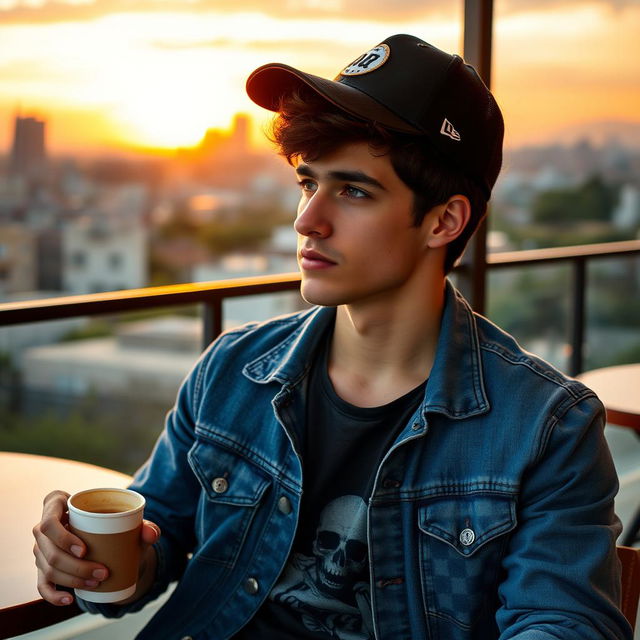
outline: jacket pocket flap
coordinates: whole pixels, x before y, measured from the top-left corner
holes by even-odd
[[[236,452],[209,442],[197,441],[188,453],[189,463],[200,483],[208,499],[223,504],[231,504],[241,506],[255,506],[258,502],[270,483],[269,476],[247,458]]]
[[[461,496],[439,498],[419,507],[418,524],[421,531],[447,543],[463,555],[468,556],[472,554],[490,540],[513,529],[516,525],[515,500],[511,497],[491,495],[465,495]]]

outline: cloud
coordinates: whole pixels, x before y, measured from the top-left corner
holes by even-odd
[[[0,83],[19,83],[24,84],[28,82],[57,82],[66,79],[66,74],[62,71],[49,66],[43,65],[40,61],[24,59],[19,59],[0,64]]]
[[[6,0],[0,7],[0,24],[5,26],[12,24],[35,24],[92,20],[113,14],[150,12],[207,13],[226,13],[257,12],[276,18],[337,18],[345,20],[358,20],[396,22],[436,17],[445,18],[459,15],[452,8],[451,0],[353,0],[141,0],[87,0],[83,2],[76,0],[42,0],[38,3],[26,0]],[[541,12],[581,5],[594,4],[614,10],[622,10],[629,7],[640,7],[640,0],[500,0],[496,3],[495,16],[512,15],[530,11]]]
[[[591,3],[586,0],[498,0],[497,5],[495,10],[497,15],[510,14],[514,14],[531,11],[540,12],[556,10],[574,6],[577,7],[590,4],[597,5],[614,10],[623,10],[629,7],[640,7],[640,0],[593,0]]]
[[[324,38],[288,38],[278,37],[259,39],[254,39],[222,37],[202,40],[174,39],[176,40],[162,39],[156,40],[151,43],[154,48],[162,50],[174,51],[198,49],[213,49],[236,48],[240,47],[245,50],[270,53],[276,48],[281,52],[290,51],[299,54],[307,53],[316,55],[318,51],[325,51],[327,47],[331,47],[331,54],[335,57],[343,49],[346,55],[353,55],[353,43],[349,42],[341,43],[336,43],[331,34]]]
[[[44,23],[94,20],[111,14],[144,12],[219,13],[259,12],[272,17],[283,18],[326,18],[359,19],[392,21],[413,19],[440,12],[450,13],[448,0],[438,0],[428,3],[423,0],[398,0],[392,4],[385,0],[282,0],[278,2],[259,0],[93,0],[81,3],[62,0],[45,0],[37,5],[20,0],[15,0],[14,4],[0,8],[0,24],[39,24]]]

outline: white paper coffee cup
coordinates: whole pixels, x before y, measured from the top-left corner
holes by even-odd
[[[113,488],[97,488],[78,492],[68,498],[69,520],[69,527],[72,532],[83,540],[87,547],[87,552],[84,558],[103,564],[109,569],[109,577],[93,589],[74,589],[77,596],[90,602],[103,603],[116,602],[132,596],[136,589],[141,544],[140,537],[145,501],[143,496],[133,490]]]

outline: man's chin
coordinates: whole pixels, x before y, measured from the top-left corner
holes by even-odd
[[[336,292],[330,291],[323,287],[314,286],[314,283],[305,283],[303,278],[300,292],[303,299],[309,304],[328,307],[333,307],[345,303],[344,296],[342,296]]]

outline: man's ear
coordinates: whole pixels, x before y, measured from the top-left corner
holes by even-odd
[[[451,197],[444,203],[433,208],[425,217],[426,229],[426,246],[433,248],[443,247],[457,238],[463,231],[469,222],[471,214],[471,207],[468,197],[458,194]]]

